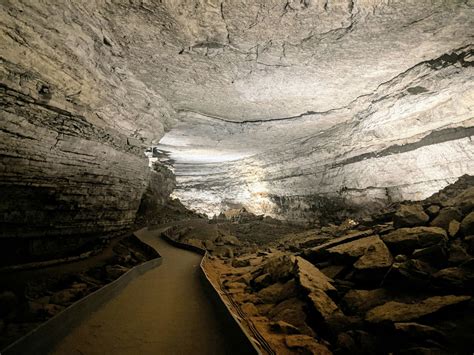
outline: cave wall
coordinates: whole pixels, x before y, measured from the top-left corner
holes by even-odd
[[[0,144],[0,246],[2,263],[15,262],[33,258],[48,258],[79,250],[91,240],[125,230],[134,223],[143,195],[152,180],[162,185],[153,188],[159,191],[156,202],[161,204],[173,189],[173,177],[164,176],[160,179],[149,168],[144,152],[146,146],[160,139],[168,125],[173,122],[174,110],[158,93],[146,87],[127,67],[127,40],[112,31],[109,21],[114,21],[112,10],[107,2],[82,2],[56,1],[48,4],[35,1],[4,1],[0,17],[1,39],[0,93],[1,97]]]
[[[207,117],[190,118],[164,137],[162,148],[168,149],[177,160],[176,169],[178,189],[173,193],[189,206],[212,214],[237,204],[243,205],[251,211],[301,222],[333,214],[341,216],[363,216],[396,201],[424,199],[465,174],[474,175],[474,123],[473,48],[469,45],[420,63],[376,88],[372,93],[357,99],[347,107],[322,114],[315,113],[279,121],[234,123],[222,121],[217,124]],[[240,157],[220,162],[215,154],[212,162],[193,161],[192,154],[178,143],[182,141],[193,141],[211,156],[217,146],[227,150],[227,157]],[[214,132],[206,135],[211,120]]]

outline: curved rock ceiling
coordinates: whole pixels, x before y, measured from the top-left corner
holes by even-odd
[[[109,217],[120,225],[131,219],[149,178],[137,152],[149,144],[159,145],[173,160],[178,183],[175,193],[188,206],[211,214],[235,205],[245,205],[254,212],[295,219],[313,218],[321,210],[376,208],[397,199],[422,199],[465,173],[474,174],[473,121],[473,69],[474,1],[312,0],[144,0],[60,1],[6,0],[1,2],[1,82],[9,119],[2,124],[2,154],[18,164],[6,163],[3,168],[9,186],[24,186],[25,175],[41,187],[53,191],[58,201],[73,200],[74,208],[87,208],[92,216],[105,200],[119,217]],[[85,202],[64,182],[75,180],[85,196],[106,179],[113,187],[96,193],[101,196]],[[124,208],[124,193],[134,204]],[[84,169],[94,173],[78,177]]]

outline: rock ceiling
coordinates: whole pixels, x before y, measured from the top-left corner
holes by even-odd
[[[312,0],[104,0],[91,2],[68,2],[4,1],[1,18],[3,38],[2,45],[3,81],[22,92],[37,95],[37,78],[47,83],[47,89],[53,93],[48,104],[81,115],[92,125],[109,129],[146,144],[156,144],[174,159],[178,185],[175,194],[189,206],[212,214],[228,206],[244,204],[255,212],[287,216],[298,210],[294,218],[304,218],[305,213],[341,203],[352,208],[370,202],[378,206],[400,198],[421,199],[465,173],[473,173],[473,51],[474,1]]]

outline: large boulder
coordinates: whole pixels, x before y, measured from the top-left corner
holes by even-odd
[[[387,269],[392,265],[393,259],[391,254],[387,247],[378,236],[374,236],[372,244],[368,246],[364,253],[353,265],[355,269],[359,271],[370,270],[374,270]]]
[[[276,304],[286,299],[296,296],[297,291],[296,290],[295,280],[291,280],[283,284],[279,282],[262,289],[257,293],[258,299],[263,303],[271,303]]]
[[[454,220],[458,221],[462,220],[462,214],[460,209],[456,207],[446,207],[441,210],[437,216],[430,224],[430,225],[434,227],[439,227],[448,230],[450,222]]]
[[[395,323],[394,326],[397,335],[401,335],[405,338],[416,340],[432,339],[437,340],[445,340],[445,334],[433,327],[413,322],[401,322],[399,323]]]
[[[316,267],[312,264],[306,260],[298,256],[296,259],[295,268],[296,278],[299,285],[308,293],[310,293],[316,290],[321,290],[325,292],[335,292],[336,288],[331,284],[332,280],[325,275]]]
[[[423,248],[413,250],[412,256],[413,258],[425,261],[437,266],[445,264],[448,258],[448,252],[445,243],[441,243],[433,245]]]
[[[462,220],[461,225],[461,229],[464,235],[466,236],[470,235],[474,235],[474,211],[470,213]]]
[[[340,244],[327,249],[326,251],[329,256],[334,260],[345,262],[354,262],[359,258],[366,254],[366,253],[369,248],[373,248],[381,243],[383,244],[379,237],[375,235],[370,236]]]
[[[444,308],[466,302],[467,302],[472,298],[469,296],[461,296],[450,295],[446,296],[436,296],[428,298],[420,302],[412,303],[406,303],[391,301],[376,307],[366,313],[366,321],[373,323],[378,323],[386,321],[397,322],[403,322],[415,320],[420,318],[437,312]]]
[[[311,260],[316,259],[316,260],[323,259],[329,256],[327,250],[336,246],[367,237],[373,235],[374,231],[371,229],[367,230],[354,232],[351,232],[345,235],[340,237],[334,238],[327,242],[313,248],[306,250],[305,253]]]
[[[458,267],[451,267],[440,270],[433,275],[435,285],[440,286],[438,287],[449,289],[464,290],[468,291],[474,289],[474,271],[468,268]]]
[[[384,283],[389,284],[394,284],[399,287],[408,288],[424,288],[428,286],[432,276],[437,271],[427,263],[420,260],[411,259],[401,262],[394,263],[385,277]]]
[[[385,303],[389,297],[389,293],[386,289],[380,288],[379,289],[369,290],[362,290],[354,289],[347,292],[343,298],[343,302],[350,311],[356,313],[365,312],[372,308],[381,304]]]
[[[333,300],[323,291],[319,289],[316,289],[308,295],[308,298],[312,307],[312,310],[315,311],[317,315],[327,322],[331,321],[331,318],[345,316]]]
[[[462,213],[464,214],[468,213],[474,209],[474,186],[471,186],[453,198],[448,201],[448,205],[452,206],[456,206],[461,209]]]
[[[294,257],[290,255],[284,254],[285,255],[275,256],[267,260],[263,266],[263,273],[270,274],[274,282],[281,281],[279,282],[284,282],[292,278],[294,272],[295,262]]]
[[[314,333],[311,329],[306,323],[307,315],[305,311],[306,306],[305,302],[295,297],[294,297],[281,302],[270,310],[267,315],[270,320],[275,321],[283,321],[292,325],[298,328],[301,332],[305,334],[314,336]]]
[[[417,226],[426,224],[429,220],[429,216],[426,214],[421,205],[401,205],[398,211],[394,215],[393,220],[395,228]]]
[[[444,229],[437,227],[414,227],[412,228],[401,228],[381,237],[384,242],[394,254],[411,254],[413,250],[426,247],[443,242],[448,240],[447,234]]]

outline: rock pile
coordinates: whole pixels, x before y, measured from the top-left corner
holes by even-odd
[[[223,276],[224,287],[275,348],[290,352],[302,353],[371,354],[375,353],[438,354],[469,353],[474,345],[472,336],[474,308],[472,298],[474,291],[474,188],[471,184],[454,192],[446,191],[422,202],[400,205],[396,211],[381,215],[366,224],[348,223],[323,227],[311,236],[303,232],[300,239],[286,240],[265,252],[242,255],[232,258],[234,270]]]

